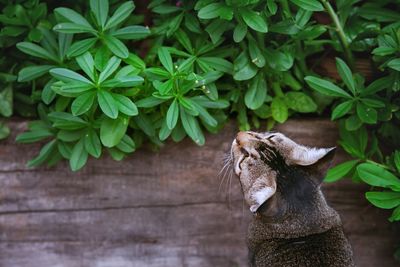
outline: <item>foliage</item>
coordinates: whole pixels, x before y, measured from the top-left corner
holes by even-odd
[[[30,123],[28,131],[18,136],[17,141],[22,143],[43,142],[43,146],[37,157],[29,162],[29,166],[44,164],[52,165],[63,159],[68,160],[74,172],[84,166],[89,156],[97,158],[106,152],[119,161],[146,141],[159,148],[168,137],[177,142],[188,136],[199,145],[205,144],[204,129],[215,134],[231,116],[236,116],[240,130],[262,127],[267,130],[299,113],[313,113],[324,114],[332,110],[331,119],[339,122],[341,139],[340,144],[353,159],[338,165],[329,171],[326,181],[332,182],[350,175],[353,180],[370,184],[375,190],[365,194],[370,203],[382,208],[395,208],[391,220],[399,220],[399,189],[398,184],[400,156],[399,102],[400,78],[400,15],[396,1],[337,0],[334,4],[326,0],[250,0],[246,1],[226,0],[173,1],[161,0],[148,1],[147,8],[136,11],[134,2],[113,0],[65,1],[65,7],[53,1],[25,0],[12,1],[0,0],[3,7],[0,16],[1,31],[0,36],[0,116],[7,117],[13,114],[40,118]],[[336,66],[340,80],[322,76],[318,66],[332,55],[336,56]],[[370,67],[376,75],[372,78],[359,71],[358,59],[371,57],[373,62]],[[5,137],[10,133],[5,123],[0,121],[0,139]]]

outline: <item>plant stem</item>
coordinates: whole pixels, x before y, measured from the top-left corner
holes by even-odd
[[[345,56],[347,62],[350,66],[350,68],[354,70],[354,61],[352,53],[349,47],[349,43],[348,42],[342,26],[336,13],[331,5],[328,0],[321,0],[321,1],[332,20],[336,28],[336,31],[339,37]]]
[[[279,82],[272,82],[272,88],[274,92],[276,97],[283,97],[284,95],[280,86]]]

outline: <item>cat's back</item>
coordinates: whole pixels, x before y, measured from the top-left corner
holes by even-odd
[[[268,239],[258,244],[253,244],[255,248],[250,258],[251,266],[258,267],[345,267],[355,266],[352,260],[352,255],[351,248],[343,233],[342,228],[339,226],[322,233],[314,234],[303,237],[288,239],[280,238]]]

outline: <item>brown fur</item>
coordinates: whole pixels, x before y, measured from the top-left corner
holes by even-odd
[[[245,195],[245,199],[249,206],[254,206],[257,192],[264,188],[275,186],[274,193],[261,203],[258,198],[257,208],[254,218],[249,227],[248,234],[248,241],[250,265],[259,267],[263,266],[280,267],[298,266],[329,267],[345,267],[354,266],[351,247],[343,233],[340,218],[336,211],[328,206],[320,189],[320,184],[334,155],[334,149],[313,149],[300,146],[280,133],[272,139],[270,133],[260,134],[249,132],[241,132],[232,146],[236,174],[238,175]]]

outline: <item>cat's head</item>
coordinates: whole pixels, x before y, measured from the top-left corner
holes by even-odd
[[[232,144],[231,150],[234,172],[239,178],[245,200],[250,208],[251,212],[257,212],[259,208],[267,202],[271,202],[269,209],[278,209],[278,206],[291,205],[303,205],[312,194],[318,190],[321,182],[325,175],[334,154],[335,148],[311,148],[297,144],[283,134],[274,132],[259,133],[247,131],[238,133]]]

